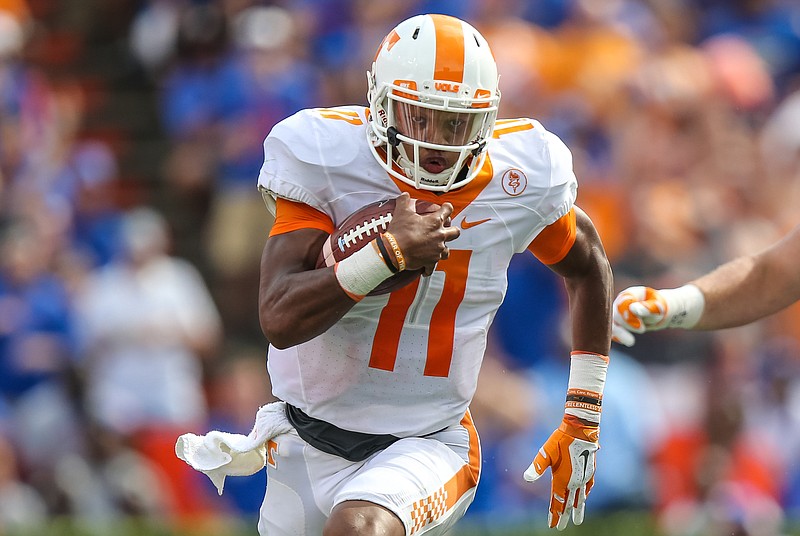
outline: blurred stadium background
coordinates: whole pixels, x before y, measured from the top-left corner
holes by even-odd
[[[617,290],[642,282],[659,287],[675,286],[737,255],[758,251],[800,222],[800,2],[793,0],[476,0],[380,2],[365,0],[0,0],[0,535],[254,535],[265,475],[228,480],[224,496],[173,456],[176,436],[216,428],[247,433],[257,406],[271,400],[256,306],[259,255],[271,221],[255,188],[263,138],[275,122],[301,108],[365,102],[365,71],[379,41],[395,23],[417,12],[440,12],[467,18],[487,36],[500,66],[503,117],[535,116],[572,148],[580,186],[578,202],[597,223],[614,266]],[[568,528],[567,534],[779,536],[800,533],[800,306],[756,324],[716,333],[661,332],[642,337],[631,350],[613,349],[598,471],[584,527]],[[544,534],[547,486],[525,486],[520,477],[539,445],[560,418],[567,373],[562,286],[530,255],[512,265],[508,299],[497,317],[473,413],[482,435],[485,464],[477,499],[457,533],[467,535]]]

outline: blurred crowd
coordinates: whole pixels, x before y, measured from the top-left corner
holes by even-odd
[[[394,2],[353,0],[0,0],[0,534],[67,516],[93,526],[133,514],[185,526],[234,515],[253,522],[263,494],[265,475],[229,480],[223,497],[173,455],[176,436],[215,428],[247,434],[257,407],[271,399],[264,364],[266,346],[257,321],[258,261],[271,221],[255,188],[264,137],[276,122],[302,108],[365,103],[366,73],[380,39],[400,20],[420,12],[448,13],[472,22],[490,41],[501,73],[501,117],[535,117],[571,147],[580,184],[578,202],[597,224],[615,271],[615,290],[642,283],[661,288],[676,286],[735,256],[759,251],[800,222],[800,3],[794,0],[421,0]],[[660,332],[641,336],[633,348],[612,350],[595,490],[589,500],[590,516],[625,510],[651,511],[664,535],[783,535],[800,519],[800,306],[750,326],[716,333]],[[564,292],[558,280],[531,256],[519,256],[511,266],[508,299],[497,315],[474,409],[484,451],[482,482],[469,519],[492,526],[528,519],[545,524],[547,490],[522,482],[522,471],[560,417],[568,369]]]

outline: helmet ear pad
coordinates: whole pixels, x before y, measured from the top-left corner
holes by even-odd
[[[486,142],[493,132],[500,97],[496,64],[486,41],[471,25],[456,18],[443,15],[419,15],[402,22],[388,34],[378,49],[371,71],[367,73],[370,120],[368,136],[375,158],[392,176],[419,189],[446,191],[455,185],[462,186],[477,176],[484,162]],[[462,123],[476,126],[469,136],[436,136],[400,126],[394,112],[397,106],[409,108],[417,107],[419,113],[436,114],[458,114]],[[455,153],[456,157],[447,159],[453,165],[440,172],[426,171],[419,163],[419,154],[422,149]],[[459,182],[464,166],[469,167]],[[385,148],[385,152],[376,150],[381,147]]]

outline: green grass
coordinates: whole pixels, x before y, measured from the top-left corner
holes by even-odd
[[[34,530],[20,532],[8,531],[7,536],[220,536],[258,536],[255,519],[243,520],[239,518],[203,520],[192,526],[176,528],[157,521],[131,518],[121,522],[109,523],[87,523],[67,518],[61,518],[53,521],[45,527],[38,527]],[[589,519],[579,527],[570,526],[563,532],[556,534],[567,536],[659,536],[649,515],[638,513],[624,513]],[[555,536],[555,531],[529,524],[510,526],[493,525],[490,521],[477,521],[470,519],[460,522],[451,534],[457,536]]]
[[[43,527],[38,527],[24,531],[16,531],[0,532],[4,536],[186,536],[258,536],[255,519],[247,521],[237,518],[219,518],[198,520],[196,524],[190,526],[176,527],[153,519],[130,518],[120,521],[108,522],[98,521],[88,522],[70,518],[59,518],[52,521]]]
[[[26,531],[0,531],[3,536],[221,536],[258,536],[255,519],[244,520],[240,518],[215,518],[211,520],[200,520],[191,526],[176,528],[157,521],[131,518],[121,522],[107,523],[85,523],[67,518],[61,518],[53,521],[46,526]],[[510,526],[502,523],[493,523],[490,518],[481,521],[470,518],[461,521],[450,534],[454,536],[637,536],[661,536],[651,515],[640,512],[622,512],[587,518],[581,526],[569,526],[563,533],[548,529],[534,522]],[[783,535],[800,535],[800,527],[792,526],[785,529]]]
[[[462,521],[455,529],[454,536],[551,536],[559,535],[573,536],[659,536],[654,521],[650,515],[641,513],[622,513],[618,514],[611,514],[600,517],[587,518],[582,525],[578,526],[569,525],[564,531],[560,532],[541,526],[541,520],[516,526],[505,526],[493,525],[490,520],[482,523]]]

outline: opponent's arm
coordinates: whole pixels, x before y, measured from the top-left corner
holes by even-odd
[[[612,273],[599,237],[591,221],[583,211],[575,207],[575,239],[565,257],[549,267],[564,278],[569,298],[572,323],[572,354],[564,417],[561,424],[542,447],[524,474],[524,478],[529,481],[539,480],[549,466],[552,472],[551,495],[548,520],[548,525],[564,531],[571,517],[576,525],[583,522],[586,498],[594,483],[596,453],[599,448],[599,425],[611,338],[611,325]]]
[[[796,226],[794,230],[781,240],[758,255],[738,258],[691,282],[704,294],[705,306],[703,312],[694,328],[700,330],[711,330],[738,326],[746,324],[774,313],[800,300],[800,226]]]
[[[796,264],[800,258],[800,225],[784,238],[757,255],[737,258],[679,288],[658,290],[642,286],[631,287],[621,292],[615,300],[613,308],[615,328],[615,340],[630,347],[635,342],[632,334],[667,328],[679,328],[701,330],[713,330],[744,325],[779,311],[800,299],[800,272]]]

